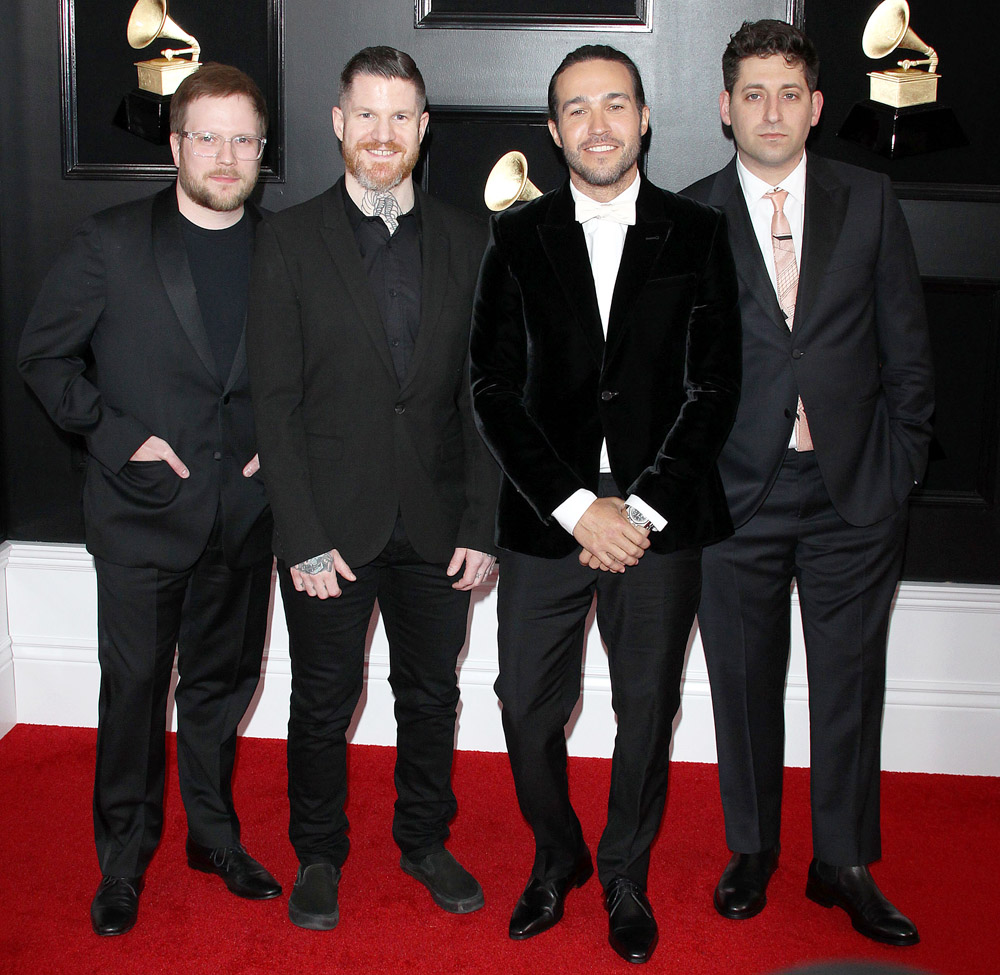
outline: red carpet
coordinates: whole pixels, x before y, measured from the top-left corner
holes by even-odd
[[[89,904],[100,877],[93,847],[90,802],[95,731],[20,725],[0,741],[0,972],[4,975],[166,975],[278,975],[306,973],[575,973],[632,971],[607,947],[607,926],[596,879],[569,896],[563,923],[531,941],[516,944],[505,937],[509,914],[527,878],[531,857],[530,835],[517,809],[505,755],[465,752],[455,758],[455,788],[460,804],[450,847],[482,882],[488,905],[476,914],[456,918],[437,910],[422,887],[401,872],[390,836],[392,749],[356,746],[350,751],[352,850],[340,889],[341,923],[334,932],[304,932],[287,921],[286,905],[296,865],[286,832],[284,741],[245,739],[241,742],[235,788],[247,847],[286,885],[284,897],[254,904],[229,895],[219,879],[189,870],[184,860],[185,823],[174,773],[169,782],[164,840],[148,872],[137,927],[126,936],[102,939],[90,932]],[[649,892],[660,926],[660,944],[645,973],[754,975],[821,959],[865,959],[947,975],[986,975],[1000,971],[998,868],[1000,861],[1000,779],[887,773],[883,780],[884,859],[873,871],[886,892],[920,927],[922,944],[904,949],[877,946],[855,933],[843,911],[823,909],[803,897],[809,856],[808,775],[804,770],[787,771],[782,863],[770,886],[767,910],[748,922],[730,922],[715,914],[710,895],[726,857],[714,766],[674,763],[666,819],[653,853]],[[570,768],[575,800],[589,844],[595,849],[603,821],[609,766],[605,760],[576,759]]]

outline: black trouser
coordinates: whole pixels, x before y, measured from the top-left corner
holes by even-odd
[[[365,644],[377,599],[389,643],[391,687],[394,693],[397,730],[396,793],[393,836],[402,851],[417,857],[440,848],[449,835],[448,824],[457,809],[450,782],[458,692],[456,663],[466,639],[470,593],[454,590],[444,564],[427,564],[416,554],[398,525],[392,539],[374,562],[351,567],[358,581],[342,581],[342,596],[321,600],[294,589],[287,566],[279,560],[279,576],[290,640],[292,683],[288,737],[288,759],[291,841],[301,863],[329,862],[341,866],[348,854],[347,819],[344,809],[347,793],[346,734],[363,688]]]
[[[607,823],[598,848],[597,865],[602,886],[623,875],[645,888],[651,845],[661,820],[667,787],[669,750],[673,719],[679,705],[679,682],[700,591],[700,549],[665,554],[645,552],[637,565],[617,574],[582,567],[575,553],[558,560],[505,552],[501,564],[498,605],[500,673],[495,687],[503,706],[503,725],[520,808],[534,833],[536,850],[532,876],[545,881],[568,875],[584,848],[580,825],[569,799],[565,728],[579,697],[586,620],[595,594],[597,622],[608,651],[613,706],[617,719]],[[602,495],[616,494],[613,482],[602,476]]]
[[[838,866],[866,864],[880,857],[879,800],[880,748],[889,613],[900,569],[906,522],[906,506],[875,525],[858,527],[847,524],[837,514],[826,491],[813,453],[789,451],[776,481],[760,510],[732,538],[704,549],[704,590],[698,618],[711,683],[727,844],[734,852],[757,852],[774,846],[779,841],[784,751],[784,690],[790,639],[790,584],[795,578],[806,646],[809,697],[813,850],[818,859]]]
[[[102,874],[134,877],[143,874],[161,837],[165,766],[164,743],[167,699],[176,647],[179,681],[176,690],[178,774],[191,839],[210,848],[238,844],[241,831],[232,800],[231,785],[238,726],[257,688],[266,629],[272,562],[271,556],[247,569],[232,570],[224,562],[218,523],[204,553],[190,569],[179,571],[124,567],[97,559],[99,655],[101,679],[94,802],[95,837]]]

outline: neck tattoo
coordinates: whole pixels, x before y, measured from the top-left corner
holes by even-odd
[[[367,215],[380,217],[388,228],[390,235],[394,234],[398,226],[398,219],[401,214],[401,208],[399,203],[391,192],[381,192],[366,190],[363,197],[361,209]]]

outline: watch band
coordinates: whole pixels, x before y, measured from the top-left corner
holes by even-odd
[[[637,509],[627,503],[622,506],[622,513],[633,526],[641,529],[650,531],[654,530],[653,522]]]

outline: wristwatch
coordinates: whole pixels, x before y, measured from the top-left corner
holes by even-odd
[[[642,530],[647,530],[651,531],[655,530],[652,521],[647,518],[643,513],[636,508],[626,503],[622,507],[621,512],[633,526]]]

